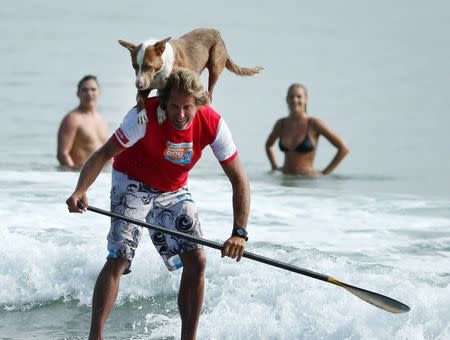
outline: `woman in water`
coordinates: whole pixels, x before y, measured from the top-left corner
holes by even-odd
[[[307,114],[307,100],[308,100],[306,87],[301,84],[295,83],[289,87],[287,94],[287,102],[289,110],[289,115],[277,121],[266,142],[266,152],[271,164],[272,170],[280,170],[287,174],[294,174],[311,176],[324,175],[330,174],[339,164],[349,151],[347,146],[344,141],[329,128],[322,121]],[[337,153],[325,169],[321,171],[314,169],[313,164],[316,154],[319,137],[322,135],[333,145],[337,148]],[[284,165],[279,168],[276,162],[273,146],[278,138],[281,151],[285,153]]]

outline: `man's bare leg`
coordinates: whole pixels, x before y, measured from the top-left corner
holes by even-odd
[[[183,264],[183,272],[181,278],[178,299],[178,306],[182,322],[181,337],[182,340],[195,340],[200,316],[204,293],[204,274],[206,263],[206,257],[202,249],[193,251],[181,254],[180,258]]]
[[[123,259],[108,259],[98,276],[95,286],[93,296],[91,325],[89,337],[89,340],[98,340],[103,339],[103,333],[104,325],[112,309],[112,307],[117,297],[120,280],[121,276],[128,265],[130,261]]]

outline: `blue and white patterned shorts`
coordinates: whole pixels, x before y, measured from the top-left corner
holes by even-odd
[[[180,231],[198,237],[202,237],[202,233],[195,203],[190,193],[186,187],[170,192],[163,192],[155,190],[132,178],[120,172],[113,169],[112,174],[111,201],[111,212],[129,217],[167,228],[167,229]],[[125,274],[130,272],[129,268],[142,235],[143,227],[112,217],[110,230],[107,237],[108,243],[108,259],[121,258],[130,260],[130,264]],[[204,249],[201,245],[179,238],[149,229],[151,239],[170,272],[183,266],[178,254],[198,249]]]

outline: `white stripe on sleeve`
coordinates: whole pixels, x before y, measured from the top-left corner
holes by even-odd
[[[213,143],[210,145],[213,152],[218,161],[225,161],[236,153],[237,149],[233,140],[230,130],[225,122],[221,116],[219,123],[217,135]]]
[[[137,108],[133,107],[127,114],[124,118],[118,129],[114,133],[117,139],[122,146],[128,148],[135,144],[138,140],[144,137],[146,130],[146,124],[139,124],[137,121]]]

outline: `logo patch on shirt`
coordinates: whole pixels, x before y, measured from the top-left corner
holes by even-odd
[[[173,143],[167,140],[166,147],[164,153],[165,159],[170,161],[176,164],[183,165],[187,165],[191,163],[193,154],[193,142],[183,143]]]

